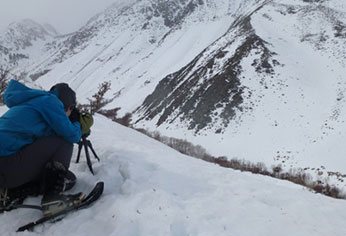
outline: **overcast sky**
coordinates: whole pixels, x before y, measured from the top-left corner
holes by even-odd
[[[114,2],[119,0],[0,0],[0,30],[2,30],[8,26],[12,22],[28,18],[42,24],[47,23],[51,24],[59,33],[69,33],[76,30],[87,22],[89,18],[102,11]]]

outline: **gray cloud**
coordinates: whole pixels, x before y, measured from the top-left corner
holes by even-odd
[[[48,23],[57,29],[58,32],[63,33],[69,33],[76,30],[82,26],[94,15],[102,11],[113,3],[119,0],[0,0],[0,29],[2,30],[8,26],[12,22],[28,18],[42,24]]]

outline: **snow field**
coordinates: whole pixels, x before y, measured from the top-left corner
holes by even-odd
[[[40,216],[39,212],[32,210],[15,210],[0,215],[1,226],[0,235],[74,235],[127,236],[166,235],[175,236],[192,235],[196,236],[223,235],[227,236],[234,235],[248,236],[257,235],[284,235],[344,236],[346,232],[344,221],[346,214],[346,205],[344,200],[337,200],[313,193],[302,187],[288,182],[227,169],[183,155],[170,148],[131,129],[119,125],[97,114],[90,139],[101,161],[97,162],[91,155],[96,176],[92,176],[87,167],[83,152],[80,164],[71,163],[71,169],[78,177],[78,182],[72,192],[87,191],[99,180],[105,181],[105,192],[101,199],[90,208],[68,215],[62,220],[53,224],[49,223],[38,227],[32,232],[14,233],[17,227]],[[39,203],[40,198],[32,198],[25,201],[29,203]]]

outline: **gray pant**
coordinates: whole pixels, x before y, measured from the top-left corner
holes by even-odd
[[[35,181],[39,181],[46,164],[51,161],[56,161],[62,163],[68,170],[70,163],[73,150],[73,144],[66,141],[63,138],[55,136],[45,137],[37,140],[33,143],[25,147],[16,153],[9,156],[0,157],[0,187],[14,188],[29,182]]]

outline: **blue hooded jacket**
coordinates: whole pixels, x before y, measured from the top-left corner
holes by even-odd
[[[50,136],[60,136],[69,142],[76,143],[81,139],[81,130],[79,122],[71,123],[65,112],[63,103],[59,100],[57,91],[48,92],[29,88],[17,81],[11,80],[5,92],[4,97],[5,104],[10,108],[0,119],[0,156],[7,156],[15,153],[25,146],[32,143],[37,139]]]

